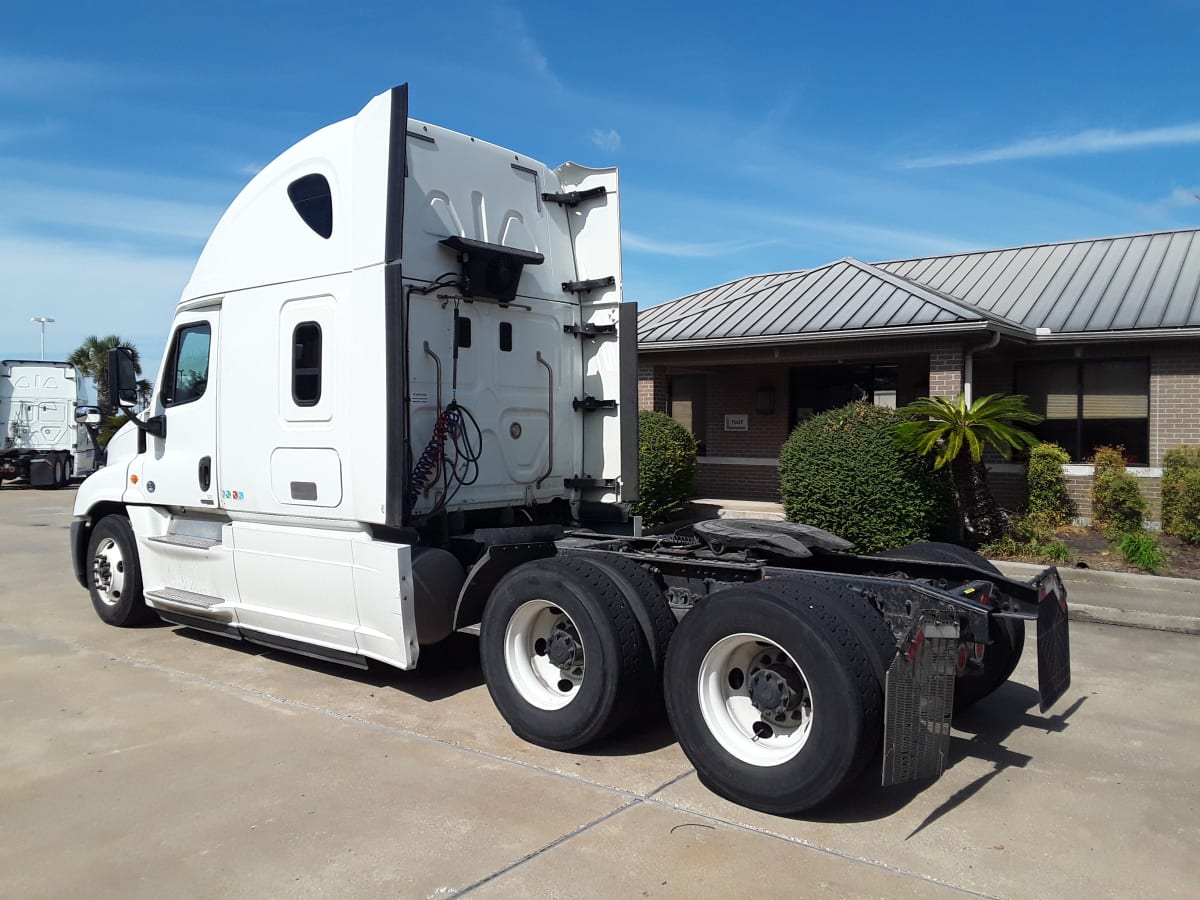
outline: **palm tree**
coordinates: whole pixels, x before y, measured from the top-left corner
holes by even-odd
[[[103,421],[107,421],[115,412],[115,407],[108,393],[108,350],[122,346],[129,347],[132,351],[135,373],[141,375],[139,355],[132,343],[114,334],[101,338],[91,334],[66,360],[74,366],[76,370],[93,379],[97,393],[97,404],[100,409]],[[148,382],[139,382],[139,393],[144,383],[148,393],[150,387]]]
[[[1015,451],[1033,446],[1039,439],[1016,424],[1036,424],[1042,420],[1041,416],[1027,409],[1025,396],[994,394],[979,398],[969,404],[961,393],[956,399],[923,397],[902,408],[904,413],[929,417],[896,425],[897,437],[901,444],[922,455],[933,455],[935,470],[949,464],[962,528],[973,543],[980,544],[994,540],[1008,532],[1008,524],[988,486],[982,458],[985,447],[990,446],[1007,458]]]

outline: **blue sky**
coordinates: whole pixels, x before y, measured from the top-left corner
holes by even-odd
[[[65,357],[88,333],[119,333],[138,343],[152,378],[175,304],[212,224],[253,173],[290,144],[321,126],[351,115],[376,93],[407,80],[411,115],[510,147],[554,166],[564,160],[621,167],[625,296],[647,306],[747,274],[811,267],[845,256],[874,260],[1200,225],[1200,2],[917,3],[688,5],[637,4],[340,2],[59,3],[7,2],[0,43],[0,357],[36,356],[35,314],[55,317],[46,334],[47,357]]]

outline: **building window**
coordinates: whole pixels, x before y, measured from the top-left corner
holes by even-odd
[[[1016,369],[1016,393],[1028,395],[1030,408],[1046,418],[1030,430],[1043,441],[1052,441],[1064,447],[1075,463],[1090,459],[1098,446],[1124,446],[1127,464],[1144,466],[1149,464],[1149,365],[1146,359],[1122,360],[1078,360],[1022,363]]]
[[[292,343],[293,348],[292,391],[293,400],[297,406],[306,407],[315,406],[320,400],[322,388],[322,333],[319,323],[312,321],[299,323],[294,329]]]
[[[202,397],[206,390],[211,338],[211,329],[208,322],[184,326],[176,334],[170,356],[170,373],[166,381],[167,392],[161,399],[164,406],[176,406],[194,401]]]
[[[789,424],[791,428],[823,412],[860,401],[895,409],[898,402],[898,365],[890,363],[882,364],[862,363],[861,364],[819,365],[792,368],[790,372],[790,392],[791,398]]]

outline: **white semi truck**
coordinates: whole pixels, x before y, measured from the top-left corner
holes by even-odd
[[[78,372],[70,363],[56,361],[0,360],[0,476],[0,480],[23,480],[33,487],[56,488],[64,486],[75,474],[89,471],[93,465],[93,440],[83,422],[96,423],[100,417],[95,409],[77,410],[81,395]]]
[[[802,811],[833,796],[882,750],[884,784],[938,775],[945,764],[951,711],[980,699],[1007,679],[1022,652],[1025,619],[1037,619],[1042,704],[1056,702],[1070,680],[1065,591],[1053,568],[1027,583],[1006,578],[973,553],[950,545],[922,544],[871,557],[817,528],[769,522],[707,522],[666,537],[616,536],[585,527],[624,519],[637,489],[636,311],[622,300],[617,172],[568,164],[553,169],[513,151],[409,118],[406,85],[377,96],[356,115],[304,138],[256,175],[216,225],[178,305],[152,406],[112,438],[106,467],[87,479],[78,492],[70,543],[74,569],[103,621],[129,627],[153,618],[349,665],[417,666],[423,649],[461,631],[478,634],[484,679],[499,711],[517,734],[544,747],[573,751],[664,711],[704,783],[739,803],[778,814]],[[129,409],[137,398],[131,359],[119,349],[111,356],[111,395]]]

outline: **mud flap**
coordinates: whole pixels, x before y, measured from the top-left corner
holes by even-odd
[[[29,484],[33,487],[48,487],[54,485],[55,481],[54,474],[54,459],[39,457],[29,461]]]
[[[898,653],[889,668],[886,676],[884,741],[882,783],[886,786],[940,776],[947,762],[954,691],[958,629],[956,625],[927,623],[920,626],[907,648]]]
[[[1039,603],[1037,623],[1038,676],[1040,701],[1039,708],[1044,713],[1063,696],[1071,682],[1068,616],[1065,591],[1060,578],[1055,571],[1046,578],[1039,593],[1044,592]]]

